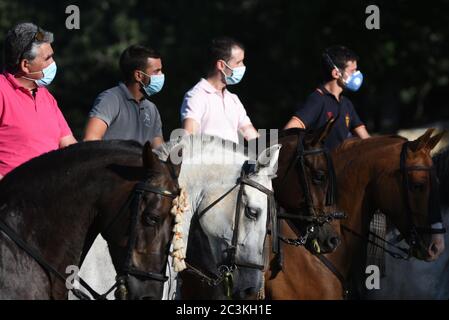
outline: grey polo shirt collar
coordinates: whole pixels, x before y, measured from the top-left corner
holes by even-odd
[[[124,96],[125,96],[127,100],[131,100],[136,102],[138,103],[142,102],[145,98],[143,97],[140,102],[135,99],[133,95],[132,95],[127,87],[123,82],[119,82],[119,86]]]

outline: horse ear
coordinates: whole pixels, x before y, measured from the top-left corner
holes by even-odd
[[[148,169],[153,169],[159,163],[159,159],[158,158],[152,151],[152,146],[150,142],[148,141],[144,144],[142,155],[143,163],[144,167]]]
[[[281,146],[280,144],[276,144],[262,151],[258,157],[255,169],[255,173],[262,174],[269,176],[274,176],[277,171],[277,163]]]
[[[426,148],[428,148],[430,150],[434,149],[435,147],[439,142],[442,138],[447,132],[446,130],[445,130],[440,133],[436,135],[429,139],[429,141],[427,143]]]
[[[426,146],[430,139],[432,134],[435,129],[433,128],[428,128],[425,133],[421,136],[415,140],[410,142],[409,146],[411,151],[416,152],[419,150],[420,150]]]
[[[325,125],[317,130],[314,134],[313,138],[312,139],[311,146],[316,146],[325,140],[327,136],[328,136],[336,121],[336,119],[332,117],[327,120],[327,121]]]
[[[168,159],[167,158],[167,163],[172,166],[174,175],[178,178],[181,170],[182,160],[182,150],[184,149],[179,149],[173,160],[172,159],[172,155],[170,152]]]

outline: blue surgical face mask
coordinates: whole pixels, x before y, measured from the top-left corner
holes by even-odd
[[[164,84],[165,79],[165,75],[164,74],[154,75],[149,75],[141,71],[144,75],[148,76],[150,79],[149,84],[145,85],[141,82],[142,88],[148,96],[154,95],[155,94],[159,92],[162,88]]]
[[[230,76],[228,76],[222,71],[223,75],[224,73],[226,83],[227,85],[231,85],[239,83],[242,79],[245,73],[247,67],[243,66],[232,68],[225,63],[225,66],[231,70],[232,72]]]
[[[354,92],[358,90],[361,86],[363,82],[363,75],[360,71],[356,71],[345,80],[343,80],[346,90],[347,89]]]
[[[37,86],[41,87],[48,86],[52,82],[55,77],[57,70],[57,66],[55,62],[53,60],[53,62],[41,71],[33,72],[32,72],[28,74],[42,73],[43,77],[42,78],[37,80],[25,77],[23,77],[23,78],[34,81],[37,85]]]

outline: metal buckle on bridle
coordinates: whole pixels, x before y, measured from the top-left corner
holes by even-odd
[[[128,298],[128,291],[126,278],[127,280],[128,276],[126,275],[116,276],[116,284],[117,288],[114,294],[117,300],[127,300]]]
[[[230,267],[226,266],[227,265],[223,265],[219,267],[219,270],[221,281],[224,285],[224,289],[225,295],[228,299],[232,299],[233,283],[233,271],[234,271],[236,267],[235,265]]]

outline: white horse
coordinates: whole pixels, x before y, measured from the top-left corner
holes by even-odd
[[[385,254],[385,276],[380,278],[380,289],[369,290],[365,297],[370,299],[449,299],[449,237],[446,233],[445,238],[445,250],[436,261],[430,262],[421,261],[413,258],[407,261],[395,259],[389,255]],[[434,164],[436,167],[438,177],[440,181],[440,195],[442,207],[442,212],[443,224],[447,229],[449,225],[449,149],[446,149],[433,157]],[[395,229],[387,233],[387,240],[391,241],[394,240],[397,234]],[[402,247],[407,247],[404,241],[397,244]]]
[[[182,149],[182,166],[178,181],[181,188],[186,191],[188,198],[188,210],[182,210],[181,225],[176,226],[177,236],[174,246],[175,258],[169,260],[169,266],[165,272],[171,280],[166,283],[164,299],[173,299],[176,291],[176,274],[183,269],[187,246],[181,242],[187,242],[192,218],[200,213],[210,205],[215,203],[198,221],[203,233],[207,239],[207,245],[195,246],[193,250],[198,251],[205,247],[210,247],[204,252],[199,252],[202,257],[202,266],[211,267],[204,273],[219,275],[217,266],[225,265],[229,258],[229,250],[234,238],[236,239],[235,260],[240,265],[264,265],[263,253],[268,215],[267,194],[251,185],[239,185],[243,165],[249,160],[239,145],[215,137],[202,135],[204,136],[186,136],[179,140],[166,143],[158,150],[154,150],[163,161],[170,155],[171,160],[175,159],[178,151]],[[82,265],[79,274],[88,284],[102,294],[114,284],[116,273],[109,256],[106,242],[99,237],[93,244]],[[271,179],[275,176],[280,145],[274,145],[261,153],[252,171],[248,173],[248,179],[257,186],[272,190]],[[237,268],[233,272],[234,285],[231,294],[235,297],[244,297],[258,292],[263,287],[263,275],[261,270],[254,268]],[[238,223],[235,221],[237,200],[241,201]],[[222,299],[226,298],[225,293],[220,290],[211,298]],[[224,196],[220,201],[216,201],[214,201]],[[108,298],[113,297],[111,292]]]

